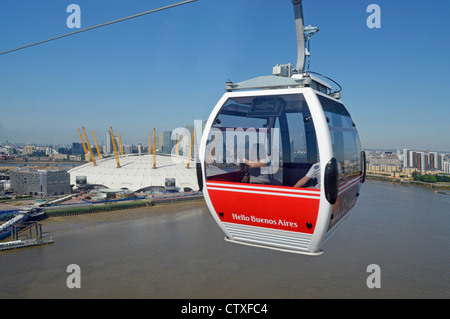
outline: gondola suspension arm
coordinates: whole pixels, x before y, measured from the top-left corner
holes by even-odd
[[[305,61],[306,60],[305,47],[304,21],[303,14],[302,0],[292,0],[294,7],[295,21],[297,37],[297,47],[298,51],[297,62],[295,69],[299,74],[304,73]]]

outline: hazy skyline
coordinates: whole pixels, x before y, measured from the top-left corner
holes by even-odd
[[[257,76],[270,74],[275,64],[295,63],[297,54],[293,11],[291,0],[200,0],[193,3],[0,56],[0,141],[66,144],[79,141],[77,128],[95,131],[99,143],[106,141],[106,133],[110,125],[121,134],[125,144],[147,143],[147,135],[155,126],[158,131],[171,130],[199,119],[205,120],[224,92],[225,83],[228,79],[237,82]],[[343,86],[342,99],[357,126],[363,147],[391,149],[398,148],[450,151],[449,125],[450,111],[445,85],[450,83],[450,45],[447,15],[450,10],[450,1],[440,0],[425,3],[417,1],[304,0],[305,23],[319,27],[320,32],[311,39],[311,70],[325,74]],[[75,3],[81,7],[81,29],[177,2],[158,0],[151,1],[85,0],[57,1],[5,0],[0,3],[0,52],[74,31],[66,26],[68,4]],[[369,14],[365,10],[373,2],[381,7],[381,29],[369,29],[365,23]]]

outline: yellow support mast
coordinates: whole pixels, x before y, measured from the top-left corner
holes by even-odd
[[[123,150],[121,138],[120,132],[118,130],[119,144],[120,148],[121,156],[123,156]]]
[[[190,166],[190,162],[192,155],[194,143],[195,132],[195,128],[194,128],[192,136],[191,141],[190,149],[188,157],[187,162],[186,168],[189,168]]]
[[[93,129],[92,132],[93,136],[97,151],[99,159],[100,159],[101,161],[102,157],[100,153],[100,150],[98,145],[94,131]]]
[[[217,141],[218,139],[216,135],[214,139],[214,141],[213,139],[211,150],[207,160],[206,159],[206,164],[207,166],[211,163],[213,162],[213,156],[215,156],[215,153]]]
[[[113,132],[112,126],[110,126],[112,142],[115,156],[116,160],[117,168],[120,168],[119,156],[118,156],[116,144]]]
[[[78,127],[79,137],[80,135],[80,140],[81,140],[85,155],[85,156],[89,163],[90,161],[91,163],[90,157],[85,144],[83,139],[79,128]]]
[[[91,157],[92,161],[94,165],[95,167],[96,165],[96,163],[95,158],[93,154],[92,149],[89,142],[87,135],[85,131],[84,126],[82,128],[83,130],[87,145],[88,150]]]
[[[152,134],[148,133],[148,155],[151,155],[151,135]]]
[[[156,141],[155,132],[155,128],[154,126],[153,133],[153,167],[155,170],[156,166]]]

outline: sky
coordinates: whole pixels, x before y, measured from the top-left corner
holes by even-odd
[[[110,126],[119,131],[125,144],[147,144],[147,136],[155,126],[157,131],[172,130],[198,120],[207,120],[212,109],[223,94],[226,80],[238,82],[262,75],[270,75],[275,64],[296,63],[297,53],[293,7],[290,0],[200,0],[191,3],[0,56],[0,142],[54,144],[69,144],[79,142],[78,129],[84,126],[87,132],[94,130],[99,143],[106,143],[106,133]],[[357,126],[363,148],[404,149],[450,151],[450,108],[447,87],[450,83],[450,25],[447,20],[450,7],[449,0],[303,0],[305,24],[319,27],[320,31],[311,39],[311,70],[327,75],[343,86],[342,99]],[[5,51],[77,30],[68,28],[66,21],[70,14],[66,9],[71,3],[81,7],[81,29],[178,2],[165,0],[1,0],[0,5],[0,52]],[[369,28],[366,21],[371,14],[366,9],[372,3],[380,7],[381,28]]]

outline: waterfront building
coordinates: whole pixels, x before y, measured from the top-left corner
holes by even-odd
[[[432,169],[438,169],[438,153],[436,152],[429,152],[429,168]]]
[[[408,168],[408,151],[407,149],[403,149],[402,158],[402,167],[406,168],[407,166]]]
[[[438,169],[440,170],[444,170],[444,166],[446,161],[445,154],[441,153],[439,154],[438,155]]]
[[[444,163],[443,161],[443,167],[442,169],[445,173],[450,174],[450,162],[445,161]]]
[[[22,167],[10,172],[10,177],[11,189],[18,194],[27,195],[40,195],[46,197],[67,194],[71,194],[70,179],[70,174],[63,170],[53,169],[49,170],[39,169],[34,169],[26,167]]]
[[[432,151],[426,151],[428,152],[420,151],[415,151],[407,149],[403,149],[403,168],[416,168],[421,171],[431,170],[435,170],[444,171],[444,163],[449,161],[446,158],[445,154]]]
[[[417,169],[415,168],[408,167],[406,168],[402,168],[402,172],[404,175],[411,176],[412,174],[413,173],[417,171]]]

